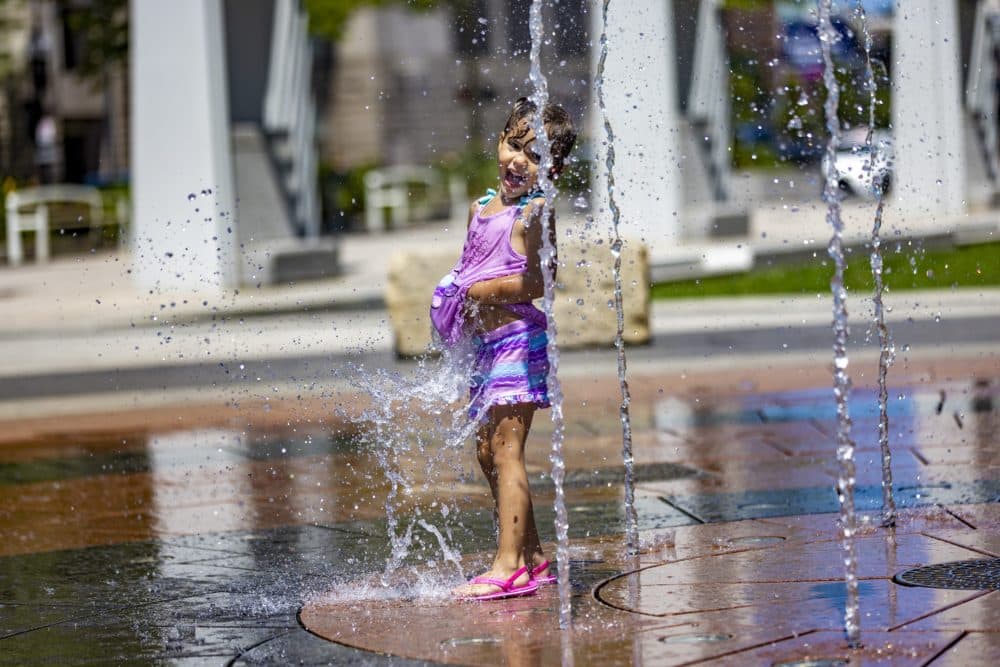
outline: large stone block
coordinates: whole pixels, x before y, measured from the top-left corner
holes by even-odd
[[[560,260],[555,301],[555,317],[558,330],[558,344],[563,348],[598,347],[613,344],[617,329],[617,317],[614,301],[613,257],[607,239],[591,237],[560,238],[559,254]],[[621,278],[624,319],[623,337],[626,343],[639,345],[650,340],[650,292],[648,254],[646,247],[638,242],[625,242],[621,256]]]
[[[429,314],[430,301],[434,288],[443,276],[451,270],[458,258],[459,247],[456,251],[443,251],[431,247],[398,251],[390,259],[385,294],[385,299],[394,336],[394,349],[399,356],[416,356],[426,352],[431,342],[431,324]]]
[[[587,236],[560,239],[560,266],[557,276],[555,311],[559,346],[565,349],[612,345],[615,339],[617,322],[614,299],[613,259],[607,241]],[[431,326],[428,312],[431,295],[436,284],[451,268],[457,259],[456,253],[427,248],[396,252],[390,259],[385,298],[393,331],[395,351],[402,356],[415,356],[426,352],[431,342]],[[627,242],[623,248],[621,267],[624,315],[624,340],[630,344],[641,344],[649,341],[649,271],[647,250],[640,242]]]

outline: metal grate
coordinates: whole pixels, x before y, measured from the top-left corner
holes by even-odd
[[[896,575],[893,580],[901,585],[944,589],[967,590],[987,590],[1000,589],[1000,558],[957,561],[926,566],[905,571]]]

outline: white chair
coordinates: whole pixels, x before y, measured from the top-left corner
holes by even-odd
[[[88,208],[89,228],[98,228],[104,224],[102,199],[99,191],[95,188],[87,186],[67,184],[59,184],[25,188],[12,191],[7,194],[5,201],[8,263],[15,267],[23,262],[23,248],[20,235],[26,231],[34,231],[36,235],[35,246],[36,262],[48,261],[49,256],[49,205],[57,203],[67,203],[82,204]]]
[[[412,185],[419,184],[431,193],[442,190],[445,186],[444,179],[438,171],[430,167],[399,165],[369,171],[365,176],[365,220],[367,230],[372,233],[384,231],[383,210],[388,207],[393,228],[397,229],[410,222]],[[449,215],[451,219],[462,219],[467,212],[466,189],[464,181],[454,174],[447,182],[447,197],[449,205]]]

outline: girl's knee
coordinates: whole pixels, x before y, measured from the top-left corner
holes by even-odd
[[[486,473],[489,474],[493,467],[493,455],[491,443],[488,440],[479,442],[477,446],[477,458],[482,470]]]
[[[496,406],[491,409],[491,427],[484,437],[479,440],[479,448],[477,452],[481,465],[486,466],[483,460],[488,460],[490,468],[512,463],[523,465],[524,459],[524,446],[535,407],[525,404],[509,406]]]
[[[496,437],[491,442],[491,463],[495,466],[502,466],[508,464],[523,464],[524,456],[524,443],[523,438],[518,438],[516,434],[508,434],[508,437]]]

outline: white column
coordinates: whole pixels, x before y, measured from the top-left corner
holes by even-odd
[[[608,53],[604,75],[604,96],[610,121],[615,137],[615,200],[621,211],[621,231],[624,236],[641,239],[649,247],[651,264],[655,266],[679,240],[682,178],[679,160],[681,155],[680,120],[677,97],[673,14],[672,3],[661,0],[613,0],[609,6]],[[593,191],[594,218],[600,226],[611,226],[606,198],[605,133],[595,93],[589,133],[594,143],[597,161]],[[594,68],[600,55],[601,1],[595,0],[591,5]]]
[[[687,115],[690,120],[702,122],[711,141],[711,153],[709,157],[713,194],[720,201],[728,198],[732,155],[730,148],[730,105],[729,66],[727,61],[722,26],[719,17],[719,0],[700,0],[692,72],[692,76]],[[699,135],[696,140],[699,145],[705,140]]]
[[[981,148],[986,170],[995,191],[1000,170],[997,117],[997,79],[1000,74],[993,52],[1000,40],[1000,0],[982,0],[977,7],[972,40],[965,97],[966,109],[974,118],[978,143],[982,144]]]
[[[966,183],[959,50],[959,36],[956,0],[899,0],[895,8],[893,38],[893,115],[895,155],[893,180],[894,206],[899,212],[902,226],[906,227],[909,221],[943,219],[962,213],[965,209]]]
[[[134,265],[133,274],[142,287],[175,290],[213,291],[236,283],[236,237],[223,19],[221,0],[130,0],[132,148],[131,157],[133,213],[131,241]]]

